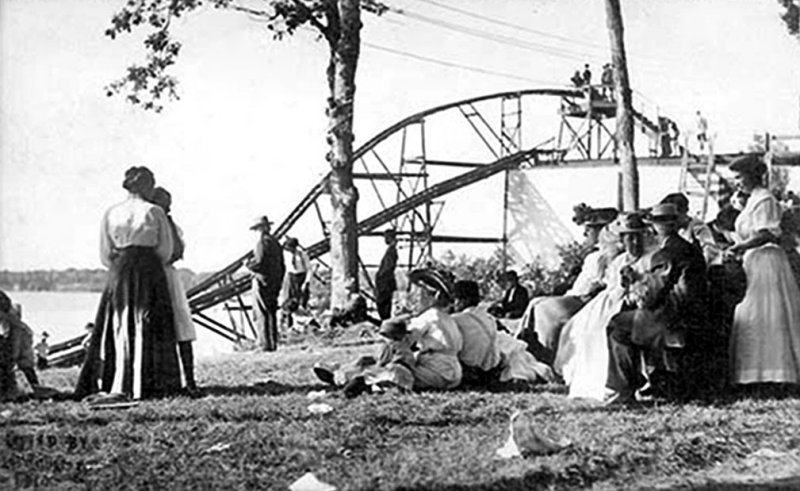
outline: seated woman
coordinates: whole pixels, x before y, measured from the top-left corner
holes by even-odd
[[[651,241],[646,238],[647,228],[641,213],[630,213],[624,216],[618,230],[625,246],[625,252],[618,256],[607,269],[604,281],[608,286],[590,301],[567,322],[562,331],[554,366],[555,371],[560,374],[569,388],[569,396],[603,400],[608,364],[608,349],[606,339],[606,327],[610,319],[621,310],[628,296],[631,285],[637,281],[646,270],[647,255],[655,248],[648,245]]]
[[[35,369],[33,345],[33,330],[21,320],[21,315],[10,299],[4,292],[0,290],[0,401],[20,399],[22,395],[18,388],[14,371],[15,366],[23,373],[28,383],[35,392],[41,388]]]
[[[607,267],[620,251],[619,238],[609,225],[617,217],[617,211],[611,208],[594,209],[587,213],[579,213],[580,208],[576,208],[576,217],[572,220],[585,226],[585,247],[592,250],[584,259],[582,268],[571,289],[562,296],[535,297],[529,304],[522,318],[517,337],[533,347],[538,342],[551,352],[547,358],[555,357],[562,328],[573,315],[577,312],[596,294],[605,287],[603,278]],[[538,353],[533,354],[539,358]]]
[[[408,279],[420,313],[409,318],[397,318],[384,321],[380,333],[390,341],[383,348],[378,360],[363,357],[343,373],[346,391],[357,393],[371,385],[377,385],[384,381],[390,382],[407,378],[402,375],[407,371],[413,376],[413,389],[453,389],[462,382],[462,369],[458,357],[463,345],[462,337],[458,327],[448,312],[453,296],[450,281],[442,274],[432,269],[418,269],[411,272]],[[313,370],[320,379],[329,383],[336,383],[334,374],[324,367],[318,366]]]

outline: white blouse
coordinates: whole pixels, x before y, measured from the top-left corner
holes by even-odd
[[[410,339],[418,345],[421,353],[439,352],[455,356],[462,350],[463,340],[457,324],[450,315],[438,308],[432,307],[410,320],[408,326]]]
[[[172,255],[173,243],[172,234],[168,219],[163,211],[159,206],[152,204],[137,196],[131,195],[128,199],[108,209],[103,217],[101,225],[100,250],[101,262],[107,267],[111,266],[114,251],[130,246],[141,246],[154,247],[155,251],[165,264]]]
[[[776,236],[780,236],[781,232],[780,224],[782,211],[778,202],[770,192],[766,188],[760,187],[754,189],[747,201],[745,207],[738,216],[735,223],[735,231],[740,241],[745,241],[750,239],[760,230],[766,230]]]

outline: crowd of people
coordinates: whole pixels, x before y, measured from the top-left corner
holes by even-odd
[[[728,385],[800,384],[800,259],[795,235],[776,197],[763,185],[766,166],[758,155],[747,155],[731,163],[737,192],[721,202],[718,216],[707,224],[690,215],[687,197],[674,192],[647,209],[621,213],[613,208],[576,207],[575,222],[585,227],[585,253],[579,274],[564,295],[531,298],[516,272],[507,269],[499,277],[504,293],[496,303],[482,298],[478,278],[454,278],[450,273],[431,267],[411,271],[408,280],[413,314],[392,317],[392,300],[396,290],[397,238],[393,229],[384,234],[386,249],[376,276],[376,301],[383,344],[376,356],[365,356],[340,369],[318,365],[313,370],[322,381],[343,388],[348,396],[390,388],[450,390],[459,387],[522,387],[541,382],[563,381],[572,397],[597,399],[613,405],[658,396],[694,395],[715,384],[715,376]],[[123,185],[129,198],[107,209],[101,224],[100,256],[110,275],[85,344],[86,354],[73,395],[99,402],[177,394],[200,395],[195,379],[192,344],[196,337],[185,293],[173,264],[182,258],[185,247],[180,230],[171,217],[171,194],[156,185],[152,172],[144,166],[126,170]],[[254,311],[260,350],[274,351],[278,345],[279,309],[286,315],[307,306],[312,264],[297,240],[289,237],[283,245],[271,234],[271,222],[264,215],[251,227],[259,236],[247,265],[252,273]],[[34,366],[46,367],[47,345],[46,337],[33,349],[33,334],[7,295],[0,291],[0,394],[13,392],[13,368],[18,366],[32,387],[40,387]],[[699,359],[715,359],[726,364],[701,373]]]
[[[559,380],[568,386],[570,397],[594,399],[617,405],[655,397],[693,397],[715,388],[760,384],[800,384],[800,276],[797,272],[796,242],[786,240],[780,204],[762,183],[767,168],[758,156],[750,155],[737,159],[731,166],[738,191],[735,198],[722,200],[719,215],[709,225],[690,215],[687,197],[679,193],[669,194],[650,208],[621,214],[610,208],[582,210],[579,221],[585,228],[587,251],[580,273],[565,295],[529,298],[525,287],[513,271],[504,272],[500,279],[506,291],[496,303],[481,302],[478,283],[469,278],[454,279],[446,272],[430,268],[412,271],[409,279],[417,313],[385,320],[380,331],[386,340],[377,357],[362,357],[337,371],[320,364],[313,370],[321,380],[343,388],[348,396],[397,386],[402,390],[431,389],[447,390],[465,386],[495,387]]]

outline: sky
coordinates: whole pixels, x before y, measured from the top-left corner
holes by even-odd
[[[245,252],[255,239],[247,229],[254,216],[265,213],[280,222],[327,170],[324,153],[327,48],[308,30],[282,41],[271,40],[264,24],[239,13],[203,9],[176,22],[175,35],[184,45],[176,68],[180,97],[158,114],[132,107],[119,97],[107,97],[103,88],[143,56],[142,32],[109,40],[103,33],[122,0],[0,0],[0,269],[98,268],[99,221],[107,207],[126,198],[120,183],[126,167],[146,164],[173,195],[173,214],[188,242],[183,266],[200,272],[218,269]],[[600,65],[610,57],[603,0],[386,0],[396,10],[381,17],[365,15],[355,103],[356,146],[409,114],[448,102],[507,90],[565,86],[573,71],[589,61],[598,77]],[[800,43],[789,36],[779,18],[780,6],[773,0],[627,0],[622,2],[630,77],[639,104],[669,115],[684,128],[692,128],[695,110],[705,113],[720,152],[745,150],[754,133],[800,134]]]

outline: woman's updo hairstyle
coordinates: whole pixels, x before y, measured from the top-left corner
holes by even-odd
[[[767,166],[763,161],[759,154],[751,154],[737,158],[730,164],[729,169],[732,171],[760,180],[767,171]]]
[[[125,171],[122,187],[132,193],[137,194],[142,194],[146,191],[151,190],[155,183],[154,175],[146,166],[134,166]]]

